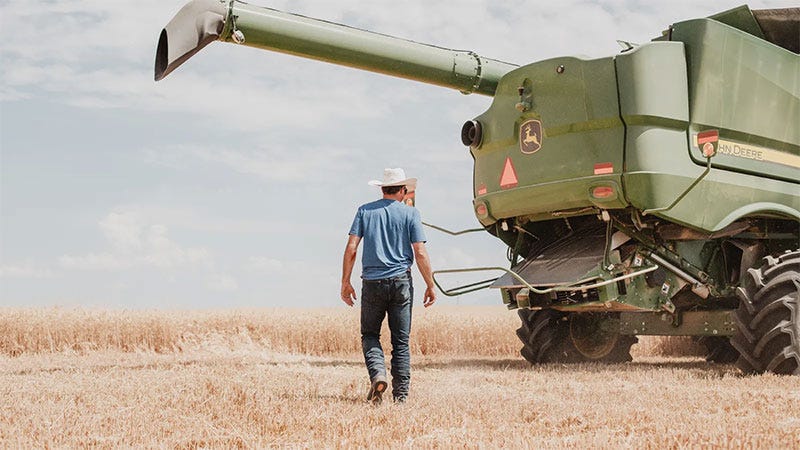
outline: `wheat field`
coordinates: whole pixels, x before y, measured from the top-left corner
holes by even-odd
[[[367,376],[360,353],[357,309],[201,311],[115,311],[71,309],[0,309],[0,448],[82,447],[235,448],[756,448],[800,448],[800,381],[797,377],[741,376],[733,366],[705,364],[697,347],[687,338],[644,338],[633,348],[634,362],[620,365],[528,365],[518,355],[516,314],[497,307],[438,307],[415,310],[412,338],[412,392],[408,404],[366,405]]]

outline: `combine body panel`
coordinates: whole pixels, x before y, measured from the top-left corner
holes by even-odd
[[[538,62],[510,72],[502,80],[490,110],[476,119],[483,124],[483,141],[471,150],[476,161],[475,174],[476,213],[481,223],[488,226],[500,219],[527,216],[532,220],[542,220],[591,207],[610,209],[633,206],[645,212],[669,207],[704,171],[707,163],[696,141],[700,132],[718,130],[718,152],[711,172],[674,207],[653,214],[709,233],[721,230],[742,217],[765,214],[800,219],[800,125],[800,59],[794,53],[713,19],[699,19],[677,24],[672,31],[672,41],[648,43],[615,57],[589,61],[567,58]],[[528,155],[521,150],[524,135],[519,126],[533,118],[542,124],[542,150]],[[502,174],[509,158],[517,174],[518,184],[501,186]],[[530,110],[520,113],[513,106],[529,97]],[[597,187],[604,188],[602,199],[593,195]],[[699,215],[696,204],[708,205]]]
[[[481,223],[488,226],[500,219],[530,215],[532,220],[553,217],[551,212],[584,209],[598,204],[620,208],[627,206],[621,190],[625,128],[620,116],[613,57],[586,61],[575,58],[559,58],[528,65],[511,72],[502,79],[489,110],[475,120],[482,124],[483,135],[482,142],[471,149],[475,162],[475,176],[476,212]],[[593,199],[591,194],[593,186],[611,186],[615,195],[602,199]],[[508,173],[507,165],[513,168],[517,183],[505,183],[503,179]],[[528,136],[537,141],[530,150],[522,149]],[[612,173],[596,175],[598,164],[605,164],[602,170]],[[528,109],[520,113],[516,106],[521,103]]]
[[[755,215],[772,215],[800,219],[800,126],[800,59],[798,55],[746,32],[711,19],[697,19],[675,24],[671,31],[672,40],[683,44],[687,72],[642,89],[621,89],[621,94],[638,93],[653,96],[668,89],[662,99],[674,96],[688,102],[681,124],[672,130],[685,132],[683,148],[689,159],[675,153],[680,147],[677,136],[671,141],[648,134],[659,126],[646,116],[633,118],[623,99],[623,116],[629,124],[627,156],[626,193],[633,205],[644,210],[669,205],[676,196],[701,173],[706,161],[697,143],[697,134],[710,130],[718,130],[717,154],[713,159],[714,170],[672,210],[659,213],[661,217],[709,232],[721,230],[740,218]],[[636,81],[658,79],[656,75],[637,77],[630,71],[619,70],[621,83],[635,85]],[[671,90],[684,79],[688,80],[688,92],[682,93]],[[697,204],[705,204],[702,214],[698,214]],[[618,56],[619,67],[624,59]]]
[[[504,276],[442,292],[453,296],[484,287],[496,287],[508,308],[519,310],[522,356],[532,363],[559,361],[627,362],[636,335],[696,335],[709,348],[709,361],[736,362],[743,371],[800,374],[800,188],[800,8],[752,11],[745,6],[711,16],[678,22],[653,41],[601,59],[556,58],[520,66],[481,57],[471,52],[451,50],[229,0],[192,0],[161,32],[155,63],[155,80],[162,79],[213,40],[277,51],[494,97],[489,110],[463,125],[461,137],[474,160],[474,213],[486,231],[508,244],[510,268],[443,269],[436,274],[502,269]]]

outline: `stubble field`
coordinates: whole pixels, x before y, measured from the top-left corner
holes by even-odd
[[[538,448],[800,448],[800,380],[796,377],[740,376],[733,366],[706,364],[690,340],[643,338],[634,348],[634,362],[621,365],[545,365],[532,368],[518,356],[516,314],[499,307],[436,308],[415,310],[412,340],[412,395],[407,404],[365,405],[367,382],[360,351],[357,309],[214,311],[102,311],[55,309],[0,309],[0,447],[39,447],[298,448],[380,447]]]

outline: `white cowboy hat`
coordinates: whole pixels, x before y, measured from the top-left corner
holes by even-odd
[[[369,185],[382,187],[391,186],[406,186],[409,192],[414,191],[417,183],[417,178],[407,178],[403,169],[399,168],[385,168],[383,176],[383,181],[373,180],[368,182]]]

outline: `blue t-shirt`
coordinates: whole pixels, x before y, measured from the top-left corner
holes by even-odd
[[[414,260],[412,243],[422,242],[426,241],[419,212],[416,208],[408,206],[401,202],[388,199],[382,199],[363,205],[358,209],[349,233],[363,238],[364,245],[362,257],[362,278],[366,280],[375,280],[399,276],[409,270]]]

